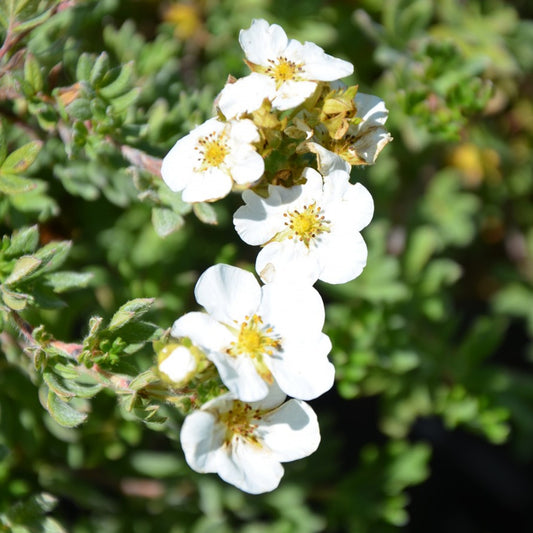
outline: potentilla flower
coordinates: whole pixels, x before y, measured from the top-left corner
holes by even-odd
[[[253,122],[247,119],[222,122],[215,117],[203,123],[177,142],[163,160],[161,174],[166,184],[174,191],[182,191],[183,201],[190,202],[212,201],[226,196],[232,188],[233,184],[246,185],[254,182],[262,176],[264,169],[264,160],[256,151],[253,143],[259,141],[259,134]]]
[[[315,398],[331,388],[334,378],[334,368],[327,357],[332,345],[329,338],[321,331],[324,323],[324,306],[320,296],[314,288],[305,284],[280,282],[261,286],[250,272],[229,265],[219,264],[209,268],[200,277],[195,288],[196,301],[208,312],[190,312],[178,319],[172,327],[172,335],[177,338],[186,337],[202,350],[215,365],[225,386],[241,401],[258,401],[266,396],[270,387],[275,381],[287,395],[304,400]]]
[[[353,74],[353,64],[326,54],[317,44],[309,42],[303,44],[296,40],[288,38],[283,28],[275,24],[270,25],[267,21],[261,19],[253,21],[249,29],[240,31],[239,40],[248,64],[252,71],[250,75],[226,86],[220,96],[219,106],[222,112],[228,119],[246,112],[251,112],[259,108],[266,97],[270,100],[274,109],[285,110],[296,107],[305,101],[315,90],[319,81],[332,81]]]
[[[360,184],[353,185],[349,183],[349,174],[342,170],[335,171],[323,178],[315,169],[305,168],[303,175],[307,183],[290,188],[269,185],[267,199],[250,190],[243,193],[245,204],[237,210],[234,216],[235,229],[247,244],[264,246],[256,259],[256,269],[265,283],[277,280],[302,281],[312,284],[318,279],[335,284],[343,283],[353,279],[361,273],[367,261],[367,249],[360,232],[371,220],[373,213],[373,200],[367,189]]]
[[[230,392],[205,403],[201,408],[187,416],[182,427],[180,437],[186,460],[192,469],[201,473],[216,473],[225,481],[248,493],[257,494],[272,491],[278,486],[284,471],[281,464],[308,456],[316,450],[320,441],[319,427],[315,413],[305,402],[293,399],[284,403],[285,395],[274,385],[263,400],[252,403],[245,403],[239,400]]]
[[[357,117],[361,119],[359,123],[350,125],[345,135],[340,139],[334,139],[330,138],[325,127],[317,126],[311,139],[303,144],[303,148],[316,154],[318,161],[318,168],[325,175],[335,170],[342,169],[349,171],[352,165],[364,165],[373,164],[385,145],[391,141],[392,137],[384,126],[388,116],[388,111],[382,99],[376,96],[362,93],[357,93],[354,99],[357,109]]]

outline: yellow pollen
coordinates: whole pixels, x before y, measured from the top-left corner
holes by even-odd
[[[272,355],[281,348],[281,344],[279,338],[273,332],[272,327],[263,327],[263,322],[260,316],[254,314],[252,317],[246,317],[246,320],[241,324],[239,334],[236,342],[232,342],[228,351],[229,355],[235,356],[240,355],[246,355],[253,359],[257,359],[260,364],[264,355]]]
[[[229,152],[229,150],[223,134],[217,136],[215,132],[213,132],[208,135],[199,139],[197,146],[194,147],[199,153],[199,160],[200,166],[195,170],[200,171],[204,171],[212,167],[217,167],[221,166]]]
[[[262,412],[257,409],[253,409],[250,405],[237,400],[233,404],[232,408],[228,411],[219,414],[219,421],[226,427],[225,440],[225,444],[229,445],[231,441],[234,437],[241,438],[253,444],[260,445],[255,432],[257,424],[252,423],[256,420],[260,419]]]
[[[275,80],[278,89],[284,82],[291,80],[298,80],[298,75],[303,69],[303,64],[298,64],[283,57],[278,57],[276,61],[272,60],[269,60],[270,65],[266,69],[266,73]]]
[[[284,222],[289,229],[288,239],[297,238],[309,248],[310,243],[316,239],[321,234],[330,231],[329,227],[330,223],[325,218],[320,207],[314,203],[304,207],[302,211],[296,210],[283,214],[288,220]]]

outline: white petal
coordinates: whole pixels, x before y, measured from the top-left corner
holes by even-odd
[[[374,128],[362,129],[360,132],[356,141],[351,145],[359,157],[364,160],[366,164],[372,164],[376,162],[377,157],[382,150],[392,139],[392,137],[386,129],[382,127],[372,127]]]
[[[366,245],[361,235],[356,232],[352,234],[346,232],[338,233],[329,234],[325,236],[323,246],[320,250],[320,256],[321,270],[319,279],[328,283],[335,284],[345,283],[354,279],[361,274],[366,264],[368,254]]]
[[[218,471],[220,464],[220,457],[224,439],[224,428],[220,425],[216,423],[216,419],[214,415],[208,412],[201,410],[197,410],[187,416],[181,429],[180,436],[181,445],[183,449],[187,463],[194,470],[201,473],[209,473]]]
[[[271,77],[257,73],[251,73],[251,74],[226,85],[221,92],[218,101],[218,106],[223,114],[228,119],[238,117],[246,113],[251,113],[261,107],[265,98],[270,100],[274,97],[276,89],[275,82]]]
[[[362,118],[364,120],[359,125],[360,128],[367,128],[375,126],[384,126],[388,116],[388,111],[383,100],[378,97],[377,96],[363,93],[357,93],[354,99],[357,109],[357,116]]]
[[[268,394],[262,400],[250,403],[254,409],[267,410],[271,410],[279,406],[284,402],[286,398],[286,394],[282,391],[278,384],[274,381],[271,385],[268,386]]]
[[[243,144],[251,144],[260,140],[260,136],[256,126],[250,119],[244,119],[240,120],[233,120],[227,124],[230,128],[231,144],[237,147]]]
[[[227,455],[224,459],[219,461],[218,474],[223,480],[250,494],[258,494],[271,491],[277,488],[284,472],[283,468],[274,455],[264,450],[262,446],[252,444],[240,439],[234,439],[230,451],[231,455]]]
[[[249,29],[240,31],[239,40],[241,46],[248,60],[254,64],[266,66],[269,59],[275,59],[284,51],[288,43],[288,39],[283,28],[275,24],[270,25],[264,19],[253,20]]]
[[[286,239],[282,241],[276,241],[268,243],[259,253],[256,259],[255,267],[258,274],[264,283],[270,283],[274,281],[297,282],[313,285],[318,279],[320,272],[320,267],[318,257],[314,252],[309,250],[304,244],[293,240]]]
[[[264,161],[261,155],[252,150],[246,150],[242,149],[239,154],[232,155],[231,170],[231,174],[234,181],[238,184],[249,184],[258,180],[262,175],[264,171]]]
[[[372,219],[374,211],[374,204],[373,199],[369,191],[362,185],[358,183],[349,186],[343,196],[343,206],[348,215],[345,219],[345,224],[349,227],[359,231],[368,225]]]
[[[335,370],[334,365],[327,359],[327,355],[331,349],[331,342],[326,334],[321,334],[317,337],[311,334],[306,338],[298,340],[292,339],[284,344],[283,358],[272,360],[272,372],[281,389],[288,395],[298,399],[309,400],[316,398],[326,392],[333,386]]]
[[[327,149],[318,143],[314,142],[307,142],[305,146],[313,153],[317,154],[317,163],[318,169],[322,175],[326,175],[336,170],[342,170],[349,173],[351,169],[351,165],[340,156],[337,154]]]
[[[279,209],[281,203],[281,199],[277,187],[269,186],[270,194],[268,198],[262,198],[254,192],[250,190],[244,191],[242,195],[245,205],[238,208],[234,215],[234,222],[235,228],[242,240],[248,244],[255,245],[259,245],[268,241],[284,228],[284,224],[283,211]]]
[[[207,352],[207,356],[215,365],[225,386],[239,399],[246,402],[255,402],[263,399],[268,395],[269,389],[267,384],[259,375],[256,370],[250,357],[244,355],[233,357],[223,352],[217,351]]]
[[[341,59],[328,55],[318,46],[311,42],[305,42],[303,46],[302,54],[305,58],[305,74],[309,79],[319,81],[331,81],[351,75],[354,69],[352,64]]]
[[[195,288],[195,296],[198,303],[203,306],[210,315],[217,320],[226,324],[234,326],[240,325],[246,316],[253,314],[256,310],[261,298],[261,289],[253,274],[242,269],[230,265],[218,264],[207,269],[200,277]]]
[[[325,316],[324,305],[319,293],[312,287],[304,283],[287,283],[278,281],[262,286],[262,297],[258,312],[263,319],[264,323],[273,327],[276,333],[281,334],[284,339],[295,336],[302,335],[314,337],[320,332],[323,326]]]
[[[161,169],[161,176],[170,189],[175,192],[183,190],[188,185],[190,181],[194,179],[194,166],[196,162],[194,152],[195,138],[188,135],[179,139],[163,159]]]
[[[304,402],[296,400],[290,400],[264,416],[258,423],[257,433],[264,444],[276,457],[281,462],[293,461],[308,456],[316,450],[320,442],[320,431],[316,415],[309,405]]]
[[[223,170],[211,167],[204,172],[195,172],[193,176],[189,181],[183,191],[182,196],[183,201],[191,203],[217,200],[226,196],[231,191],[232,185],[231,177]]]
[[[303,103],[308,97],[312,95],[315,90],[317,85],[316,82],[310,81],[298,81],[290,80],[283,83],[276,92],[274,97],[272,100],[272,105],[274,109],[283,110],[294,108]]]
[[[176,338],[185,337],[189,338],[195,345],[211,350],[221,350],[233,340],[233,336],[228,329],[206,313],[196,312],[191,312],[184,315],[175,321],[172,327],[171,332],[172,336]]]

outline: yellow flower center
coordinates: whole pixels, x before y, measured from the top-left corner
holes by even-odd
[[[232,342],[227,350],[228,355],[235,357],[243,355],[251,358],[257,372],[266,382],[273,383],[273,377],[264,360],[264,356],[273,356],[277,352],[281,350],[281,339],[274,332],[270,326],[264,326],[261,316],[255,314],[250,317],[245,317],[245,321],[241,324],[236,341]]]
[[[226,141],[224,133],[217,135],[214,131],[206,136],[199,139],[195,148],[199,153],[199,160],[200,166],[195,170],[200,171],[204,171],[212,167],[216,168],[221,166],[229,152],[229,148]]]
[[[302,242],[309,248],[310,243],[316,239],[320,234],[331,231],[329,228],[330,222],[326,220],[322,212],[321,207],[317,206],[315,202],[307,206],[305,204],[302,211],[296,210],[283,214],[287,219],[285,223],[289,230],[288,239],[298,239]]]
[[[251,405],[242,402],[237,400],[233,402],[233,406],[230,410],[219,414],[219,420],[226,427],[225,444],[229,445],[231,441],[234,437],[241,438],[252,444],[260,445],[255,432],[257,425],[252,422],[261,418],[262,411],[258,409],[253,409]]]
[[[271,64],[265,69],[266,74],[275,80],[278,89],[285,82],[291,80],[298,80],[298,75],[303,69],[303,63],[298,64],[283,57],[278,57],[277,61],[273,60],[267,60]]]

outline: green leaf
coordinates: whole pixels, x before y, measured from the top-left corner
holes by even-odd
[[[42,265],[38,272],[41,273],[57,269],[66,259],[70,250],[72,243],[69,241],[54,241],[39,249],[35,254],[35,257],[42,260]]]
[[[153,298],[139,298],[130,301],[120,307],[118,311],[113,316],[107,328],[110,331],[120,328],[132,320],[136,320],[148,311],[149,311],[155,299]]]
[[[108,56],[106,52],[102,52],[97,58],[92,67],[90,75],[90,81],[93,86],[97,86],[103,78],[105,74],[109,69],[109,60]]]
[[[30,227],[22,228],[17,231],[15,231],[11,237],[11,242],[5,253],[6,258],[20,256],[20,255],[33,252],[36,248],[38,244],[39,236],[38,227],[35,225]]]
[[[7,287],[3,286],[1,288],[2,298],[5,304],[12,309],[16,311],[20,311],[24,309],[30,300],[30,296],[27,294],[20,293],[9,290]]]
[[[216,225],[218,224],[216,213],[214,209],[211,204],[203,202],[193,204],[193,210],[198,219],[205,224]]]
[[[11,153],[4,161],[1,167],[0,166],[2,173],[17,174],[25,171],[35,160],[43,145],[43,141],[31,141]]]
[[[50,10],[45,11],[39,15],[33,18],[17,24],[15,29],[16,33],[24,32],[33,28],[43,23],[50,17],[52,13],[52,9],[48,9]]]
[[[56,374],[51,370],[47,368],[43,373],[43,378],[45,382],[51,391],[62,399],[69,399],[75,396],[73,392],[72,392],[63,385]]]
[[[88,120],[92,118],[92,112],[89,99],[83,98],[78,98],[66,107],[67,112],[73,117],[79,120]]]
[[[152,383],[159,381],[159,377],[150,369],[142,373],[137,376],[131,381],[129,385],[129,389],[136,391],[140,390]]]
[[[37,183],[33,180],[25,178],[12,174],[3,173],[1,168],[0,170],[0,193],[11,195],[20,194],[29,192],[37,188]]]
[[[99,90],[100,94],[105,98],[109,100],[122,94],[127,90],[131,83],[134,65],[132,61],[130,61],[121,68],[117,77],[111,82]]]
[[[46,277],[46,284],[52,288],[57,293],[61,293],[69,290],[88,287],[87,286],[93,277],[93,273],[81,273],[66,271],[49,273]]]
[[[16,262],[11,273],[5,281],[5,285],[13,285],[22,280],[26,277],[33,273],[41,264],[41,260],[31,255],[27,255],[19,258]]]
[[[24,67],[24,74],[25,80],[31,84],[36,93],[37,92],[41,91],[43,87],[43,78],[40,70],[40,66],[38,62],[32,54],[28,53],[26,56]]]
[[[78,81],[88,81],[90,77],[91,73],[92,66],[94,61],[92,56],[87,53],[83,53],[79,58],[76,68],[76,77]]]
[[[170,209],[164,208],[152,208],[152,223],[157,234],[163,238],[178,230],[184,223],[183,217]]]
[[[129,91],[111,100],[111,104],[114,111],[119,113],[128,109],[137,99],[140,93],[140,88],[136,87]]]
[[[88,415],[78,411],[62,400],[51,390],[48,392],[47,405],[47,410],[57,423],[58,422],[61,426],[73,428],[79,425],[85,421]]]

